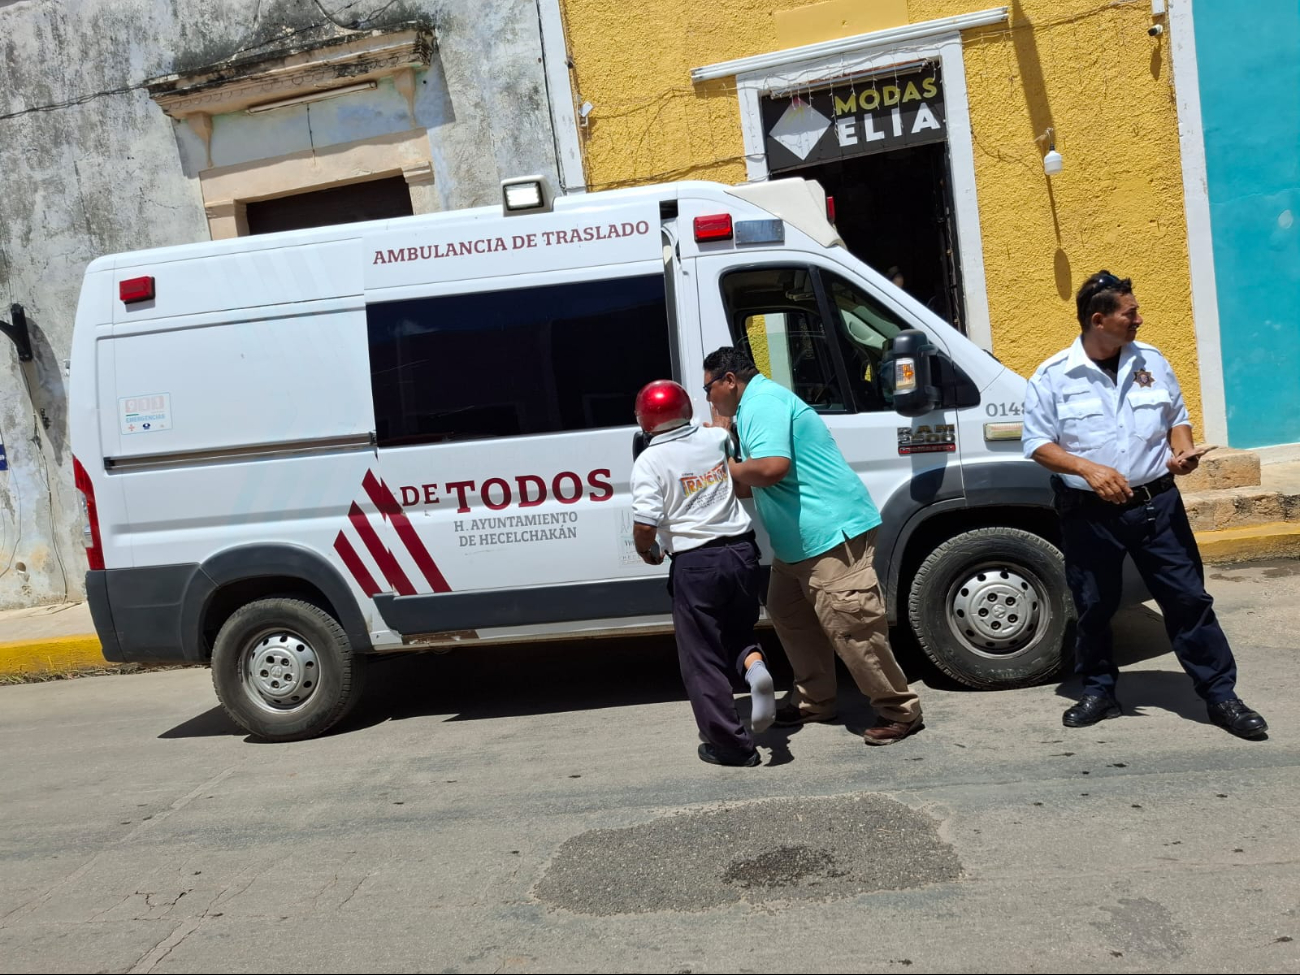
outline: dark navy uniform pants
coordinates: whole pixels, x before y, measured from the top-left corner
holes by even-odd
[[[1193,681],[1196,692],[1210,704],[1235,697],[1236,667],[1231,649],[1214,613],[1212,597],[1205,591],[1203,566],[1180,494],[1175,486],[1151,497],[1146,502],[1122,508],[1072,490],[1056,481],[1057,509],[1061,517],[1067,576],[1078,616],[1075,672],[1083,679],[1084,693],[1113,696],[1118,673],[1114,658],[1110,622],[1121,600],[1123,557],[1128,552],[1163,613],[1166,630],[1176,656]]]
[[[754,751],[753,740],[738,718],[734,698],[735,690],[746,686],[743,682],[745,657],[760,649],[753,630],[759,614],[760,571],[759,552],[752,533],[714,542],[673,556],[668,584],[673,598],[673,616],[681,674],[702,737],[726,757],[746,757]]]

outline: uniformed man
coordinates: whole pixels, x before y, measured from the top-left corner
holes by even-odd
[[[1129,553],[1162,611],[1173,650],[1206,704],[1210,721],[1241,737],[1260,738],[1267,732],[1266,720],[1236,696],[1236,665],[1205,588],[1202,562],[1173,476],[1191,473],[1200,463],[1179,385],[1168,362],[1155,347],[1135,340],[1142,321],[1130,281],[1103,270],[1087,279],[1075,296],[1081,334],[1072,346],[1046,360],[1028,383],[1024,408],[1023,453],[1056,474],[1053,480],[1064,545],[1067,576],[1078,615],[1075,671],[1083,680],[1083,696],[1062,715],[1065,727],[1083,727],[1121,714],[1115,691],[1118,673],[1113,654],[1110,621],[1120,602],[1124,554]]]

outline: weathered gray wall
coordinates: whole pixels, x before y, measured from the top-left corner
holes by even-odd
[[[102,254],[207,239],[209,234],[194,165],[184,165],[187,132],[163,114],[140,86],[147,79],[347,33],[329,21],[373,30],[419,21],[433,28],[439,47],[427,83],[444,89],[421,94],[421,123],[428,126],[440,206],[447,209],[493,202],[502,177],[528,172],[556,173],[535,0],[138,0],[0,0],[0,319],[14,301],[23,304],[31,324],[35,361],[20,365],[12,345],[0,338],[0,427],[10,470],[0,472],[0,609],[80,595],[85,564],[67,440],[67,358],[81,277],[86,263]]]

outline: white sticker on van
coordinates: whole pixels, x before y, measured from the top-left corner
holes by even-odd
[[[171,429],[172,424],[170,398],[170,393],[158,393],[119,398],[119,414],[122,435],[153,433]]]
[[[618,534],[620,551],[620,564],[624,566],[638,566],[644,562],[636,550],[634,534],[635,523],[631,508],[625,508],[619,512],[619,530]]]

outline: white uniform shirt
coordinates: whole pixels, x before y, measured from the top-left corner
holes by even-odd
[[[728,432],[719,428],[688,425],[656,436],[634,462],[631,478],[634,521],[640,524],[656,527],[661,547],[669,553],[680,554],[718,538],[740,535],[752,529],[751,520],[738,501],[729,474],[726,451]]]
[[[1167,438],[1174,426],[1191,425],[1178,382],[1167,360],[1153,346],[1135,341],[1122,348],[1115,382],[1085,353],[1081,337],[1068,348],[1046,360],[1030,380],[1025,396],[1022,440],[1024,456],[1030,459],[1035,450],[1047,443],[1055,443],[1072,454],[1115,469],[1134,487],[1150,483],[1169,473],[1165,463],[1173,454]],[[1082,476],[1060,475],[1070,487],[1092,490]]]

